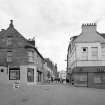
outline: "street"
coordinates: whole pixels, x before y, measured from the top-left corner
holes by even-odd
[[[24,87],[26,86],[21,87],[18,89],[14,89],[10,86],[4,85],[5,84],[0,84],[0,105],[105,105],[105,90],[103,89],[94,89],[79,87],[72,87],[68,85],[59,84],[47,85],[39,85],[32,87],[33,86]]]

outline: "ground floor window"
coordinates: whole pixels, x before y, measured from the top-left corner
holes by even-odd
[[[27,71],[27,81],[30,82],[34,82],[34,69],[32,68],[28,68]]]
[[[72,84],[80,84],[86,86],[87,86],[87,80],[88,82],[87,77],[87,73],[81,73],[83,72],[79,73],[73,73],[72,76]]]
[[[41,80],[42,76],[42,72],[38,71],[37,70],[38,79],[37,77],[38,82],[41,82],[42,78]]]
[[[105,73],[95,73],[94,78],[94,83],[97,84],[105,84]]]
[[[15,69],[10,69],[9,72],[9,80],[20,80],[20,69],[16,69],[14,68]]]

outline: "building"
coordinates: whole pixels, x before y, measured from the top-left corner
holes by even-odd
[[[97,32],[97,25],[95,23],[92,23],[88,24],[83,24],[82,27],[82,31],[80,35],[72,37],[70,40],[69,47],[68,45],[67,62],[67,79],[72,85],[77,86],[93,87],[98,88],[105,88],[105,34],[100,34],[102,33]]]
[[[45,58],[45,60],[47,67],[47,73],[48,71],[47,75],[48,73],[48,78],[52,78],[51,77],[54,79],[58,77],[57,66],[57,64],[54,64],[49,58]]]
[[[35,48],[35,41],[33,40],[28,40],[25,38],[15,29],[13,24],[13,20],[11,20],[10,23],[9,27],[6,30],[2,29],[2,31],[0,33],[0,82],[6,83],[13,84],[17,82],[21,84],[33,84],[33,85],[38,83],[39,82],[43,82],[43,78],[44,70],[43,68],[44,64],[44,59],[43,57],[38,50],[38,49]]]
[[[60,71],[59,72],[59,78],[64,81],[66,80],[66,71],[62,70]]]

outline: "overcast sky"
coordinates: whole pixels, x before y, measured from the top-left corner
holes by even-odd
[[[81,31],[81,24],[83,23],[96,22],[98,26],[98,31],[101,32],[105,32],[105,0],[0,0],[0,29],[4,28],[6,29],[7,28],[9,24],[9,20],[12,19],[14,20],[14,25],[15,27],[24,37],[29,38],[35,37],[36,43],[36,45],[43,57],[48,57],[58,65],[58,69],[61,70],[65,70],[67,65],[66,62],[67,50],[69,42],[70,37],[74,35],[79,35]]]

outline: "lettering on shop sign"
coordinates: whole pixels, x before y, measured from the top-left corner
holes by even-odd
[[[105,68],[97,68],[97,72],[105,72]]]

